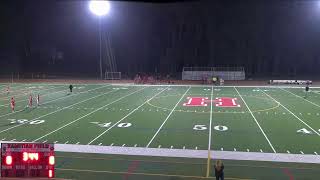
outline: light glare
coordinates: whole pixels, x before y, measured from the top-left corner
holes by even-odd
[[[91,2],[90,0],[89,7],[90,11],[94,14],[98,16],[103,16],[109,13],[110,7],[110,3],[107,1],[92,0]]]

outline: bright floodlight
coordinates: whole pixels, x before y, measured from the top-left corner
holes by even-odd
[[[110,5],[108,1],[96,0],[92,0],[91,2],[90,0],[89,7],[90,11],[94,14],[98,16],[103,16],[107,14],[108,14],[108,13],[110,9]]]

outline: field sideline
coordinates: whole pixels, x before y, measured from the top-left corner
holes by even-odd
[[[304,99],[305,93],[302,88],[283,87],[251,86],[215,86],[151,85],[101,84],[76,84],[73,94],[68,93],[67,85],[57,84],[12,84],[9,97],[4,91],[6,85],[0,85],[3,90],[0,94],[0,141],[32,142],[49,142],[61,144],[69,144],[130,147],[143,147],[171,149],[209,150],[218,151],[253,152],[316,155],[320,152],[319,142],[320,130],[319,112],[320,108],[320,88],[312,87],[308,97]],[[38,107],[26,108],[27,98],[30,93],[41,95],[42,104]],[[16,97],[17,111],[12,113],[9,108],[9,100],[12,95]]]

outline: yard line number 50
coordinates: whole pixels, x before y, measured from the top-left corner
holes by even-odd
[[[199,131],[207,130],[209,128],[205,125],[194,125],[193,129]],[[216,125],[218,126],[214,126],[214,129],[218,131],[227,131],[228,129],[228,127],[226,126],[220,125]]]

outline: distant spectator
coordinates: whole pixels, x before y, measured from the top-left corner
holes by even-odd
[[[215,170],[215,174],[216,180],[224,180],[224,166],[221,160],[217,160],[214,166]]]

